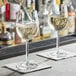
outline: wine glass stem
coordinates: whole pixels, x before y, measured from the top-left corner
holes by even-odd
[[[26,46],[25,44],[26,52],[26,63],[27,67],[29,63],[28,57],[29,53],[29,44],[28,46],[29,40],[26,40]]]
[[[56,43],[56,50],[57,50],[56,54],[59,54],[59,32],[57,31]]]

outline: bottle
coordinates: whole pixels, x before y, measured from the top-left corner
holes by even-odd
[[[35,0],[31,0],[30,9],[29,7],[29,12],[32,18],[32,14],[35,9]]]
[[[1,29],[0,38],[0,45],[12,45],[13,42],[12,39],[10,32],[8,32],[6,31],[6,27],[4,23],[2,21],[1,25]]]
[[[35,0],[35,8],[37,11],[38,13],[39,11],[39,0]]]
[[[40,28],[40,38],[41,40],[46,39],[51,37],[51,31],[49,26],[45,26],[41,25]]]
[[[56,0],[56,4],[59,6],[61,1],[60,0]]]
[[[11,7],[10,12],[10,20],[12,21],[16,21],[16,16],[17,12],[19,12],[21,7],[20,6],[19,4],[14,3],[10,3],[10,9]]]
[[[60,15],[67,18],[68,16],[68,12],[67,3],[66,5],[65,0],[61,0],[60,7]]]
[[[68,17],[69,15],[68,20],[69,30],[69,34],[70,32],[71,34],[75,32],[75,12],[71,1],[68,6]]]
[[[10,3],[6,3],[6,7],[5,16],[5,20],[8,21],[10,20]]]
[[[60,13],[59,8],[60,2],[57,1],[59,0],[53,0],[53,15],[59,15]]]
[[[0,22],[5,20],[5,1],[0,0]]]
[[[26,5],[27,9],[29,9],[31,5],[31,0],[26,0]]]
[[[40,39],[43,40],[43,25],[40,25]]]

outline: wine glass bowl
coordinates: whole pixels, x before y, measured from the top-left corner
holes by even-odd
[[[37,31],[38,27],[37,27],[35,22],[28,22],[30,23],[22,24],[21,24],[15,27],[19,27],[18,28],[22,36],[22,38],[26,40],[26,39],[30,39],[34,38],[37,34],[36,35]]]
[[[67,20],[69,20],[65,17],[61,16],[57,16],[55,17],[51,17],[50,21],[54,26],[55,29],[59,31],[60,30],[61,30],[65,28],[67,24]]]

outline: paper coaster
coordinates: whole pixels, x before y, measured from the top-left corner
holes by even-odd
[[[43,57],[55,60],[59,60],[68,58],[76,56],[76,54],[74,53],[65,51],[60,49],[60,51],[59,49],[60,53],[59,57],[56,53],[56,51],[51,51],[39,53],[36,55]]]
[[[29,70],[30,69],[25,70],[21,70],[17,68],[17,64],[19,64],[23,62],[18,62],[18,63],[6,64],[4,67],[12,70],[20,73],[24,73],[22,74],[33,72],[42,70],[50,68],[52,68],[51,65],[49,65],[45,63],[38,64],[37,68]]]

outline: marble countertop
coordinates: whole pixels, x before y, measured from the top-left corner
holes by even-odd
[[[76,57],[74,57],[62,60],[58,61],[54,61],[50,59],[48,59],[41,57],[40,57],[35,54],[40,53],[38,52],[34,52],[36,53],[32,53],[29,55],[29,59],[33,59],[39,62],[40,63],[47,63],[47,64],[52,66],[52,68],[42,70],[33,72],[32,73],[22,74],[19,73],[11,70],[3,67],[5,64],[17,62],[26,60],[25,59],[25,55],[15,57],[3,60],[0,61],[0,76],[76,76]],[[67,51],[69,51],[75,53],[76,53],[76,43],[74,43],[66,45],[59,47]],[[48,50],[39,51],[41,52],[46,51],[44,52],[54,50],[56,49],[54,48],[50,49],[46,49]]]

